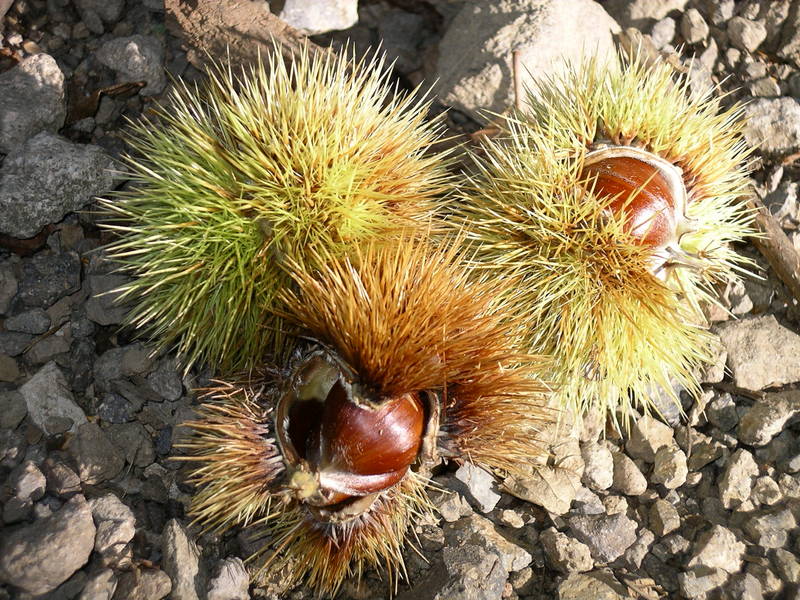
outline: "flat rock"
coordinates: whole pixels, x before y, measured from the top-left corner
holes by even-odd
[[[590,0],[501,0],[497,2],[469,0],[453,19],[440,43],[434,91],[441,101],[478,119],[485,119],[484,111],[501,112],[513,104],[512,52],[519,51],[523,72],[523,81],[527,84],[562,71],[566,61],[580,61],[586,52],[601,59],[614,51],[612,33],[618,31],[618,26],[599,4]]]
[[[73,251],[60,252],[40,251],[30,258],[22,261],[21,270],[22,276],[19,282],[18,298],[28,307],[37,307],[48,308],[61,299],[78,291],[81,286],[81,263],[79,255]]]
[[[796,521],[793,514],[787,507],[783,509],[770,509],[749,517],[745,522],[744,529],[749,539],[759,546],[765,548],[781,548],[787,543],[789,532],[796,528]]]
[[[471,463],[467,462],[458,468],[455,474],[455,480],[461,484],[459,487],[466,497],[475,508],[485,513],[492,511],[502,497],[493,490],[494,484],[494,478],[490,473]]]
[[[132,510],[113,494],[110,493],[89,501],[96,528],[96,533],[94,549],[105,558],[111,558],[121,556],[126,546],[132,539],[135,533],[135,526],[136,520]]]
[[[82,496],[75,496],[53,515],[36,521],[33,524],[11,531],[0,544],[0,579],[33,595],[48,593],[64,582],[86,563],[94,545],[95,529],[89,505]]]
[[[702,534],[695,544],[693,554],[686,565],[690,568],[698,566],[721,569],[729,573],[735,573],[739,571],[745,551],[745,544],[737,540],[735,533],[720,525],[714,525],[711,529]]]
[[[742,416],[736,431],[738,439],[745,444],[756,446],[763,446],[767,444],[782,431],[788,422],[800,414],[800,391],[796,390],[767,394],[763,399],[756,402]]]
[[[778,98],[763,98],[755,99],[744,108],[744,114],[745,124],[743,134],[746,141],[750,146],[757,147],[763,154],[778,156],[794,153],[800,150],[800,103],[792,97],[782,97]],[[760,317],[764,319],[773,317]]]
[[[605,564],[613,561],[622,555],[636,540],[637,524],[625,515],[621,514],[607,515],[578,516],[567,519],[570,530],[577,539],[588,546],[595,561],[600,564]]]
[[[148,568],[142,569],[137,568],[131,571],[126,571],[120,574],[117,587],[112,600],[160,600],[168,595],[171,590],[171,582],[169,576],[161,570]]]
[[[312,35],[323,33],[330,31],[347,29],[358,23],[358,0],[286,0],[280,13],[279,17],[293,27],[305,33]]]
[[[718,480],[719,496],[723,506],[727,509],[732,509],[749,500],[755,480],[759,474],[759,469],[751,453],[746,450],[739,448],[730,458]]]
[[[103,43],[95,53],[96,59],[116,72],[118,82],[145,81],[146,85],[139,93],[146,96],[158,95],[163,91],[166,85],[166,79],[164,71],[164,47],[163,42],[154,36],[136,34],[131,36],[115,38]]]
[[[589,547],[575,539],[569,537],[553,528],[549,528],[540,534],[540,542],[550,565],[557,570],[565,574],[589,571],[593,568],[594,564]]]
[[[104,431],[96,423],[84,423],[78,427],[77,435],[71,440],[69,451],[77,463],[79,477],[85,483],[98,484],[116,477],[122,469],[125,462],[124,458],[115,446],[110,441]]]
[[[216,575],[209,580],[207,595],[207,600],[249,600],[249,576],[242,560],[237,557],[232,558],[227,558],[219,562],[215,570]]]
[[[680,517],[676,508],[666,500],[659,498],[651,505],[649,513],[649,520],[650,528],[657,536],[661,537],[674,531],[680,527]]]
[[[717,332],[728,353],[728,366],[732,373],[735,385],[742,388],[756,391],[765,388],[800,381],[800,335],[778,323],[773,315],[758,317],[723,323],[717,326]],[[798,105],[798,114],[800,117],[800,105]]]
[[[636,421],[631,429],[630,437],[625,446],[626,451],[631,457],[641,459],[651,463],[655,460],[655,454],[661,447],[668,446],[673,443],[674,436],[672,428],[650,415],[644,415]]]
[[[41,132],[8,155],[0,169],[0,232],[18,238],[26,238],[36,235],[46,224],[60,222],[67,213],[80,209],[96,197],[113,189],[115,178],[111,171],[115,164],[112,158],[100,147],[89,144],[76,144],[49,132]]]
[[[0,75],[0,154],[11,154],[37,133],[44,131],[55,133],[63,126],[66,115],[64,99],[64,77],[54,58],[41,52],[23,59],[17,66]]]
[[[169,576],[172,582],[172,588],[171,597],[175,600],[198,600],[203,597],[205,588],[204,575],[200,567],[200,554],[195,544],[189,537],[185,528],[175,519],[171,519],[166,525],[162,533],[162,552],[163,556],[162,565],[164,570]]]
[[[724,569],[698,566],[678,574],[678,581],[682,597],[687,598],[694,598],[705,597],[705,594],[720,587],[727,581],[729,575]]]
[[[105,569],[100,571],[90,578],[77,600],[111,600],[117,587],[117,577],[112,569]]]
[[[19,390],[25,401],[30,419],[44,432],[49,435],[62,432],[55,430],[54,423],[59,420],[68,419],[71,424],[68,428],[73,433],[77,432],[79,426],[87,422],[86,416],[82,409],[75,403],[69,386],[60,369],[53,361],[43,367],[26,383]]]
[[[580,573],[570,574],[558,587],[558,600],[621,600],[628,597],[624,586],[620,584],[609,570],[602,570],[589,573]]]

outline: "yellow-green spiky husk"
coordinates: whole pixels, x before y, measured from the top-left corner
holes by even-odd
[[[568,68],[563,76],[539,82],[528,98],[528,110],[509,119],[504,135],[485,144],[485,157],[476,159],[478,171],[461,193],[463,202],[454,209],[454,224],[469,229],[469,238],[479,243],[476,264],[483,269],[518,276],[523,282],[517,292],[532,351],[553,355],[558,368],[553,377],[563,404],[583,411],[598,410],[628,418],[634,408],[653,409],[650,399],[659,387],[674,397],[673,381],[696,393],[700,389],[693,370],[712,358],[713,336],[708,332],[701,308],[716,301],[713,284],[735,280],[744,263],[729,245],[751,233],[751,215],[745,204],[748,171],[743,165],[749,153],[741,140],[740,110],[721,111],[716,97],[691,95],[686,78],[676,78],[671,67],[662,63],[650,68],[635,58],[600,66],[592,60]],[[594,196],[591,183],[581,177],[585,157],[595,143],[638,146],[681,167],[688,194],[687,215],[697,229],[679,239],[682,250],[697,257],[700,268],[670,268],[665,283],[651,275],[652,251],[636,243],[623,228],[623,215],[611,218],[606,210],[611,199]]]
[[[134,124],[128,137],[136,155],[128,159],[132,190],[103,204],[110,215],[108,227],[122,234],[108,249],[110,255],[135,276],[121,297],[135,300],[128,322],[150,332],[161,347],[176,347],[186,367],[201,359],[224,371],[250,368],[266,354],[286,349],[285,324],[273,313],[277,295],[290,281],[280,264],[289,256],[304,270],[316,267],[307,260],[316,248],[336,254],[375,236],[385,236],[429,221],[436,197],[445,190],[446,172],[443,157],[425,154],[439,135],[439,124],[426,121],[427,103],[416,94],[402,95],[391,85],[382,58],[357,60],[330,52],[312,56],[308,48],[288,65],[277,50],[239,76],[220,64],[200,89],[178,83],[165,106],[155,109],[155,119]]]

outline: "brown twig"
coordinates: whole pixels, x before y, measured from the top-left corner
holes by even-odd
[[[761,201],[756,196],[751,196],[749,204],[755,211],[754,224],[761,235],[753,238],[753,243],[759,251],[767,260],[776,274],[786,285],[793,296],[800,302],[800,257],[791,242],[778,223]]]

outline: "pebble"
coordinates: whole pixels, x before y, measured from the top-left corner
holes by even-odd
[[[676,530],[680,527],[680,517],[676,508],[664,499],[657,499],[651,506],[649,512],[649,523],[650,527],[657,537],[662,537]]]
[[[791,584],[800,584],[800,562],[796,556],[790,552],[779,547],[773,554],[773,560],[776,570],[782,581]]]
[[[34,308],[34,309],[20,313],[6,319],[5,324],[6,330],[19,332],[36,335],[44,333],[49,329],[51,321],[49,316],[42,308]]]
[[[635,542],[627,549],[623,555],[623,560],[634,570],[638,570],[641,566],[642,562],[651,550],[655,537],[654,533],[648,529],[644,528],[640,528]]]
[[[36,235],[45,224],[60,222],[67,213],[80,209],[99,195],[105,194],[113,188],[115,177],[112,173],[115,163],[100,147],[87,144],[75,144],[50,132],[42,131],[12,151],[5,160],[0,170],[0,232],[19,238],[27,238]]]
[[[739,423],[739,417],[735,401],[731,395],[727,393],[716,394],[706,407],[705,413],[709,422],[722,431],[729,431]]]
[[[691,8],[684,12],[681,22],[681,34],[686,43],[691,44],[695,44],[704,40],[709,35],[709,29],[708,25],[701,14],[697,9]]]
[[[800,414],[800,391],[795,390],[768,394],[761,400],[758,400],[751,408],[744,413],[738,426],[736,432],[738,439],[743,443],[755,446],[763,446],[767,444],[778,434],[782,431],[789,420]]]
[[[76,462],[78,473],[82,482],[95,485],[114,478],[119,474],[124,465],[124,458],[115,446],[111,443],[103,430],[96,423],[84,423],[78,427],[77,433],[69,445],[69,451]]]
[[[563,69],[565,60],[579,61],[587,50],[599,59],[614,52],[612,34],[620,29],[599,4],[590,0],[505,0],[500,9],[482,0],[469,0],[453,19],[439,44],[434,90],[442,102],[478,119],[485,120],[485,111],[501,112],[513,105],[512,54],[518,50],[523,68],[523,81],[530,85],[531,79],[555,74]]]
[[[42,464],[42,469],[46,477],[46,490],[50,493],[60,497],[69,497],[81,490],[80,479],[73,469],[62,460],[50,456]]]
[[[249,590],[249,576],[242,560],[236,556],[219,561],[214,571],[217,574],[210,580],[208,585],[207,600],[250,600]]]
[[[494,479],[490,473],[471,463],[467,462],[458,468],[455,474],[455,480],[461,484],[459,488],[473,507],[484,513],[490,512],[494,509],[501,497],[493,489],[494,483]]]
[[[76,252],[72,251],[61,252],[43,251],[28,259],[24,259],[21,266],[22,276],[19,282],[18,297],[26,307],[40,307],[45,308],[52,307],[60,300],[78,291],[81,286],[80,279],[81,265],[80,258]]]
[[[145,81],[147,85],[139,91],[142,96],[153,96],[158,95],[165,89],[166,81],[164,70],[164,47],[163,42],[154,36],[136,34],[131,36],[111,39],[102,44],[95,54],[97,60],[117,73],[117,81],[121,83],[135,81]]]
[[[663,446],[656,452],[653,471],[651,478],[651,482],[663,484],[668,489],[676,489],[685,483],[688,474],[687,459],[685,453],[674,445],[670,446]]]
[[[758,48],[765,39],[767,34],[765,26],[761,23],[757,21],[753,21],[740,16],[732,17],[728,22],[727,27],[728,38],[731,44],[740,50],[752,53]]]
[[[568,518],[569,529],[575,537],[589,547],[592,556],[598,564],[604,564],[614,561],[624,553],[637,539],[636,533],[637,523],[623,514],[610,515],[577,516]]]
[[[633,461],[626,455],[620,452],[612,452],[613,461],[614,467],[612,488],[617,491],[629,496],[638,496],[644,493],[647,488],[647,480]]]
[[[583,445],[581,449],[581,454],[585,465],[582,482],[593,490],[600,491],[608,489],[613,484],[613,476],[614,466],[612,453],[603,443],[591,442]]]
[[[115,495],[110,493],[89,501],[96,529],[94,548],[103,558],[106,564],[113,563],[117,559],[122,556],[128,543],[132,540],[135,534],[135,526],[136,520],[132,510]]]
[[[33,595],[44,594],[54,590],[87,562],[94,544],[95,530],[89,506],[83,496],[75,496],[56,513],[49,517],[40,519],[31,524],[7,533],[0,544],[0,579],[20,588]]]
[[[90,578],[77,600],[111,600],[116,589],[117,585],[117,578],[112,569],[105,569],[98,572]]]
[[[728,580],[728,573],[722,569],[702,566],[698,566],[678,574],[678,581],[682,597],[687,598],[698,598],[705,597],[705,594],[723,585]]]
[[[754,481],[759,474],[759,469],[751,453],[744,449],[738,449],[730,458],[718,480],[719,498],[726,509],[735,508],[750,498]]]
[[[152,464],[155,459],[155,451],[152,439],[145,428],[140,422],[114,424],[108,427],[108,435],[110,440],[120,451],[128,463],[140,468],[144,468]]]
[[[652,22],[662,19],[674,11],[682,12],[688,0],[610,0],[604,4],[611,17],[612,15],[622,27],[635,27],[639,29],[646,29]]]
[[[62,372],[55,362],[49,362],[43,367],[26,383],[19,390],[26,403],[29,418],[46,434],[52,435],[63,431],[57,423],[68,421],[67,429],[75,434],[81,425],[87,422],[85,413],[75,402],[71,391]]]
[[[757,503],[770,506],[775,504],[780,501],[782,497],[779,486],[775,480],[767,475],[756,479],[753,488],[752,497]]]
[[[744,109],[745,125],[743,131],[743,136],[748,145],[755,147],[764,154],[774,156],[780,156],[794,153],[800,150],[800,104],[796,99],[788,97],[778,98],[758,98],[749,103]],[[753,360],[759,360],[755,349],[740,346],[739,352],[745,353]],[[769,338],[758,337],[762,351],[765,345],[770,343]],[[773,316],[759,318],[775,320]],[[746,321],[739,321],[733,323],[746,323]]]
[[[551,527],[541,533],[539,538],[546,557],[553,568],[565,574],[589,571],[593,568],[594,562],[589,547],[575,539],[573,539]]]
[[[122,324],[131,306],[124,304],[120,304],[118,300],[120,293],[111,293],[130,281],[129,277],[123,275],[109,274],[90,274],[86,279],[90,296],[86,303],[86,315],[92,321],[102,326]]]
[[[162,533],[162,565],[164,572],[168,574],[172,583],[171,599],[176,600],[198,600],[204,596],[205,584],[205,570],[200,567],[200,554],[195,543],[189,536],[186,529],[175,519],[171,519],[166,525]]]
[[[672,428],[653,417],[649,415],[644,415],[636,421],[631,429],[630,437],[625,447],[628,454],[633,458],[638,458],[650,463],[654,462],[656,453],[661,447],[668,446],[673,443],[674,436]]]
[[[625,587],[620,584],[609,570],[605,569],[586,573],[577,573],[571,574],[558,585],[558,600],[622,600],[627,597]]]
[[[650,33],[651,38],[655,47],[658,49],[663,49],[666,45],[671,44],[674,38],[676,30],[676,21],[670,17],[665,17],[657,22],[653,27]]]
[[[766,548],[781,548],[787,543],[788,533],[796,527],[796,521],[790,509],[769,509],[748,517],[744,524],[744,529],[749,539],[759,546]]]
[[[14,270],[13,263],[9,260],[0,260],[0,315],[6,314],[11,305],[11,302],[17,293],[18,287],[18,282]]]
[[[112,600],[160,600],[168,595],[171,590],[171,582],[169,576],[161,570],[150,568],[136,569],[122,572],[119,576],[118,584]]]
[[[7,154],[15,153],[27,140],[42,131],[56,132],[63,126],[66,114],[64,99],[64,76],[53,57],[42,53],[25,58],[14,68],[0,74],[0,153]],[[3,206],[2,201],[4,188],[0,187],[0,207]]]
[[[279,15],[281,19],[293,27],[305,33],[313,35],[335,30],[341,30],[348,29],[358,22],[358,0],[286,0]]]
[[[758,579],[749,573],[734,573],[730,578],[724,589],[726,594],[725,600],[764,600],[761,584]]]
[[[10,429],[11,430],[15,429],[27,414],[27,407],[24,396],[17,391],[4,391],[0,393],[0,428]]]
[[[164,399],[170,401],[178,400],[183,395],[183,384],[178,370],[178,366],[175,360],[170,359],[159,361],[159,364],[147,378],[149,387]]]
[[[739,571],[746,547],[744,543],[737,540],[736,535],[730,530],[720,525],[714,525],[711,529],[702,534],[694,546],[694,551],[686,566],[690,568],[697,566],[721,569],[729,573],[735,573]]]

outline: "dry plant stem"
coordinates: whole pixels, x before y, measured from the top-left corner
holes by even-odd
[[[220,60],[227,55],[232,66],[245,66],[255,63],[259,55],[268,56],[276,42],[280,47],[284,58],[297,57],[304,46],[314,54],[326,51],[308,40],[305,36],[271,13],[263,3],[243,2],[236,0],[197,0],[193,3],[182,0],[165,0],[166,24],[172,33],[184,40],[188,60],[199,69],[207,68],[211,62]]]
[[[796,300],[800,303],[800,257],[791,242],[775,219],[761,201],[755,197],[751,197],[749,204],[756,211],[754,222],[762,236],[753,238],[753,243],[759,251],[767,260],[777,275],[786,285]]]

